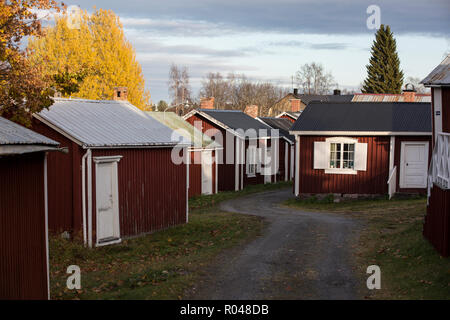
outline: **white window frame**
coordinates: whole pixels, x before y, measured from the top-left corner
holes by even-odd
[[[246,161],[246,173],[248,177],[256,177],[258,163],[257,158],[257,147],[252,145],[247,148]],[[252,168],[253,170],[250,169]]]
[[[343,163],[344,148],[344,144],[354,144],[354,157],[353,161],[355,166],[356,152],[356,145],[359,140],[350,138],[342,137],[334,137],[326,139],[328,159],[327,160],[328,168],[324,169],[326,174],[357,174],[357,170],[353,168],[354,169],[346,168],[331,168],[330,166],[331,144],[341,144],[341,149],[340,153],[341,153],[340,159],[341,167]]]

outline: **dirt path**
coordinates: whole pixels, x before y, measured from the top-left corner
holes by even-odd
[[[221,209],[226,211],[257,215],[265,218],[270,223],[263,235],[245,246],[228,251],[221,255],[206,272],[206,276],[202,279],[187,297],[189,299],[359,299],[358,289],[361,285],[356,273],[352,247],[356,242],[361,226],[359,221],[331,214],[319,213],[309,213],[279,206],[281,202],[292,197],[292,191],[287,189],[257,194],[228,201],[221,204]]]

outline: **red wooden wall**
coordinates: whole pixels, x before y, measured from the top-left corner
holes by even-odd
[[[119,199],[119,207],[121,236],[126,237],[151,232],[186,222],[186,179],[187,169],[186,164],[176,165],[172,163],[171,156],[172,148],[128,148],[126,149],[100,149],[92,151],[92,157],[99,156],[112,156],[119,155],[123,156],[118,165]],[[61,147],[69,147],[69,153],[65,154],[58,152],[50,153],[48,157],[48,185],[49,229],[55,233],[66,231],[71,232],[73,236],[82,237],[82,206],[81,159],[86,151],[59,133],[35,119],[33,125],[33,130],[61,143]],[[95,235],[95,163],[92,162],[93,233]]]
[[[317,170],[313,169],[314,141],[324,141],[329,137],[321,136],[301,136],[300,147],[300,176],[299,193],[334,193],[357,194],[383,194],[387,193],[387,181],[389,173],[389,157],[390,137],[356,137],[360,143],[368,143],[367,158],[367,171],[358,171],[357,175],[347,174],[325,174],[324,169]]]
[[[429,199],[429,204],[427,208],[427,215],[426,213],[423,232],[424,236],[428,239],[441,255],[446,257],[450,256],[450,190],[444,190],[435,185],[431,190],[431,196]]]
[[[171,160],[172,148],[143,148],[141,149],[105,149],[93,150],[92,156],[114,156],[119,155],[123,156],[118,165],[119,206],[121,237],[127,237],[148,233],[186,222],[186,207],[187,201],[186,196],[186,171],[186,164],[175,165]],[[93,231],[96,231],[95,216],[95,189],[95,164],[92,168],[93,184]]]
[[[0,157],[0,286],[0,300],[7,299],[48,299],[46,237],[44,190],[44,153],[34,153],[18,156]]]
[[[218,157],[216,158],[221,160],[218,164],[218,191],[235,191],[235,164],[226,164],[226,156],[227,150],[234,150],[231,145],[232,144],[228,145],[226,139],[226,131],[207,119],[206,119],[195,114],[185,120],[194,126],[197,121],[202,122],[202,132],[204,133],[208,131],[212,137],[214,133],[221,132],[223,139],[223,150],[217,151]]]

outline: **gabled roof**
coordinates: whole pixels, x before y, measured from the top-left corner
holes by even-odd
[[[225,129],[238,136],[241,136],[238,131],[239,130],[248,131],[246,130],[252,129],[256,131],[257,137],[262,138],[269,137],[271,128],[241,111],[237,110],[227,110],[205,109],[197,109],[192,111],[184,117],[185,119],[192,115],[192,114],[197,113],[206,118],[212,121],[221,127]],[[260,130],[265,130],[265,132],[263,131],[260,132]]]
[[[293,120],[297,120],[301,113],[302,112],[295,112],[285,111],[275,117],[277,118],[281,118],[283,116],[287,116],[293,119]]]
[[[419,83],[426,85],[424,86],[446,86],[450,85],[450,53],[428,76]]]
[[[374,103],[363,102],[341,103],[328,103],[312,102],[305,109],[290,131],[291,133],[306,134],[343,134],[348,135],[354,133],[364,133],[368,135],[393,135],[391,134],[431,135],[431,105],[428,103]]]
[[[292,143],[296,140],[294,136],[289,134],[289,131],[293,124],[292,123],[289,119],[284,118],[264,117],[260,117],[257,119],[259,119],[269,126],[274,129],[278,129],[279,131],[280,136],[284,137]]]
[[[199,130],[186,121],[181,117],[172,112],[147,112],[149,115],[171,129],[176,131],[181,134],[185,138],[187,143],[192,143],[196,147],[214,147],[214,143],[212,139],[205,135]]]
[[[172,138],[173,131],[169,128],[126,101],[106,101],[94,100],[54,98],[55,102],[48,110],[45,109],[39,113],[34,115],[38,119],[75,141],[80,145],[87,148],[94,147],[163,146],[175,145],[178,141]]]
[[[13,154],[18,154],[31,152],[51,150],[56,149],[59,143],[33,131],[26,128],[4,118],[0,116],[0,155]]]
[[[356,93],[353,97],[352,102],[404,102],[405,94],[374,94]],[[415,102],[424,102],[431,103],[431,94],[419,94],[415,93]]]

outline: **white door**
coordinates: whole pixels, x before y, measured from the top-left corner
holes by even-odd
[[[202,153],[202,194],[212,194],[212,176],[213,178],[212,169],[212,151],[210,150],[203,150]]]
[[[401,161],[400,184],[400,188],[425,188],[426,186],[427,173],[428,159],[428,142],[402,142],[401,149]]]
[[[118,192],[117,169],[117,161],[110,162],[96,161],[98,159],[94,159],[96,162],[96,201],[97,241],[97,245],[103,245],[108,243],[120,241],[119,208],[118,203]]]

